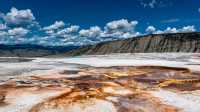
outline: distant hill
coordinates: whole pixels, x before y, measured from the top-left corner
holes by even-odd
[[[19,44],[17,45],[0,45],[0,57],[41,57],[51,55],[55,55],[70,51],[70,50],[78,48],[78,46],[42,46],[38,45],[24,44]]]
[[[78,49],[72,50],[72,51],[61,54],[59,55],[62,56],[68,56],[87,55],[100,55],[114,53],[143,53],[162,52],[185,52],[200,53],[200,33],[194,32],[192,33],[185,33],[165,34],[155,34],[137,37],[129,38],[129,39],[113,41],[100,43],[99,44],[93,45],[84,46]]]
[[[49,46],[33,45],[29,44],[9,45],[0,45],[0,57],[36,57],[51,56],[55,57],[64,56],[68,56],[89,55],[100,55],[114,53],[139,53],[168,52],[185,52],[200,53],[200,33],[194,32],[192,33],[187,33],[165,34],[155,34],[149,35],[130,38],[128,39],[105,42],[104,42],[94,45],[89,45],[80,47],[76,46]]]

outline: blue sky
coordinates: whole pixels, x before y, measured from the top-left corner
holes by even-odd
[[[99,42],[126,38],[153,33],[157,34],[160,33],[167,33],[188,32],[199,31],[200,27],[200,0],[0,0],[0,44],[22,44],[26,43],[31,44],[54,45],[80,45],[97,43]]]

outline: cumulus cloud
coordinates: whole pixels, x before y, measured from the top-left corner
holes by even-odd
[[[46,31],[51,30],[56,30],[65,26],[65,23],[62,21],[55,21],[55,23],[49,26],[43,28],[43,30],[48,30]]]
[[[105,29],[107,32],[114,32],[118,31],[125,32],[133,31],[135,27],[138,23],[138,21],[133,21],[129,22],[129,21],[125,19],[121,19],[121,20],[112,21],[106,24]]]
[[[200,12],[200,8],[198,8],[198,12]]]
[[[15,9],[17,8],[12,8],[7,14],[0,13],[0,44],[5,43],[3,44],[26,43],[32,44],[51,45],[80,45],[93,44],[105,41],[109,41],[127,38],[130,38],[145,34],[156,34],[167,33],[188,32],[192,32],[196,31],[196,30],[195,26],[191,25],[192,26],[185,26],[181,28],[169,27],[163,30],[158,30],[153,26],[148,26],[145,30],[144,32],[138,32],[137,29],[138,21],[130,21],[126,19],[115,20],[107,23],[104,27],[94,26],[90,27],[87,29],[81,29],[80,26],[76,25],[67,26],[63,21],[55,21],[52,25],[48,25],[44,27],[41,27],[39,23],[37,22],[30,9],[21,10]],[[148,5],[155,5],[154,1],[153,3]],[[172,21],[170,22],[174,21],[176,20],[170,20]]]
[[[157,29],[153,26],[148,26],[145,31],[150,34],[154,33],[156,30]]]
[[[177,33],[179,31],[175,28],[167,27],[167,29],[163,32],[166,33]]]
[[[90,29],[84,29],[80,30],[79,34],[81,35],[79,36],[86,37],[96,37],[100,36],[102,32],[100,27],[96,26],[92,26],[94,27],[90,27]]]
[[[66,33],[73,33],[78,31],[80,27],[81,26],[75,25],[73,25],[65,29]]]
[[[130,38],[135,37],[141,35],[141,33],[139,32],[132,33],[128,32],[127,33],[123,33],[122,38]]]
[[[106,37],[108,38],[113,37],[114,39],[127,38],[133,37],[138,35],[139,33],[135,31],[135,29],[138,23],[138,21],[130,21],[129,23],[129,21],[125,19],[120,19],[122,20],[118,20],[112,21],[106,24],[105,28],[104,26],[104,31],[102,35],[102,37]]]
[[[25,35],[30,31],[21,27],[18,28],[15,28],[8,30],[8,34],[11,36],[20,37],[26,36]]]
[[[195,32],[196,30],[195,26],[193,25],[191,26],[186,26],[181,29],[180,28],[180,32]]]
[[[184,33],[191,32],[195,32],[196,30],[194,26],[194,25],[190,26],[185,26],[179,29],[175,28],[168,27],[163,33]]]
[[[49,35],[54,35],[55,33],[55,31],[53,30],[48,30],[44,32]]]
[[[107,32],[102,33],[101,37],[106,40],[108,39],[109,40],[115,40],[119,39],[130,38],[135,37],[141,35],[141,33],[139,32],[123,32],[117,31],[119,32],[109,33],[105,33]]]
[[[77,25],[73,25],[71,26],[70,27],[59,30],[56,34],[59,36],[64,36],[64,35],[78,32],[79,28],[81,27]]]
[[[124,38],[128,38],[133,37],[140,35],[140,33],[135,31],[135,28],[138,23],[137,21],[129,21],[125,19],[120,19],[122,20],[117,20],[109,22],[106,24],[103,30],[98,26],[93,26],[87,29],[80,29],[80,26],[74,25],[64,28],[65,27],[57,28],[53,28],[53,31],[51,27],[55,25],[51,25],[50,24],[51,28],[47,27],[43,28],[43,30],[46,29],[45,32],[47,35],[46,40],[54,38],[56,38],[63,37],[59,39],[61,40],[61,42],[69,43],[70,42],[76,43],[88,44],[100,42],[104,41],[113,40]]]
[[[179,29],[178,29],[174,27],[172,28],[173,27],[168,27],[164,30],[163,31],[161,30],[154,30],[153,32],[153,29],[151,33],[153,34],[157,34],[170,33],[182,33],[195,32],[196,30],[195,26],[193,25],[189,26],[185,26]],[[150,26],[147,28],[148,29]],[[148,33],[147,30],[146,32]]]
[[[73,35],[77,35],[79,30],[80,26],[76,25],[71,25],[71,26],[64,28],[65,27],[58,28],[54,30],[52,29],[50,30],[46,30],[45,32],[48,36],[60,38],[60,37],[65,38],[71,38]]]
[[[34,21],[35,19],[34,15],[33,15],[31,10],[30,9],[20,10],[17,9],[13,7],[14,8],[11,8],[10,12],[6,13],[8,14],[2,15],[2,16],[5,21],[8,25],[22,25],[30,23]]]

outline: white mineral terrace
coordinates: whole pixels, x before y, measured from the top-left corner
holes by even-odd
[[[6,96],[2,104],[0,102],[0,112],[130,112],[141,112],[163,112],[200,112],[200,82],[195,83],[195,90],[180,89],[178,85],[174,90],[174,86],[167,88],[158,88],[143,90],[144,89],[138,90],[138,88],[134,91],[129,87],[132,83],[129,85],[122,81],[125,79],[116,79],[119,83],[114,82],[116,77],[125,76],[129,76],[135,73],[140,75],[147,72],[150,73],[147,68],[143,68],[138,71],[134,69],[131,73],[122,72],[116,68],[111,68],[111,72],[105,75],[110,69],[108,70],[105,68],[116,66],[134,66],[152,66],[175,67],[188,69],[192,72],[196,73],[200,73],[200,54],[184,53],[139,53],[135,54],[122,54],[100,55],[83,56],[59,58],[31,58],[34,60],[23,62],[8,62],[2,58],[4,61],[0,62],[0,83],[2,87],[0,91],[6,91]],[[75,78],[89,75],[91,79],[92,75],[98,76],[106,75],[103,78],[108,76],[113,81],[107,81],[95,79],[95,83],[93,88],[93,80],[84,79],[84,80],[88,80],[89,85],[89,89],[77,84],[76,86],[70,84],[75,84],[81,82],[83,79],[77,80],[68,79],[63,81],[63,79],[70,78]],[[179,71],[175,72],[171,71],[166,73],[160,73],[164,76],[159,77],[173,77],[178,74],[182,74]],[[74,74],[60,74],[67,70],[77,71],[81,70],[81,72]],[[126,99],[136,93],[140,93],[141,94],[135,98]],[[149,84],[138,83],[136,87],[143,86],[145,87]],[[99,90],[99,87],[95,85],[97,81],[102,85]],[[158,78],[150,75],[148,76],[152,79]],[[89,68],[91,67],[104,67],[100,69],[94,68]],[[121,74],[114,73],[112,72],[118,72]],[[123,84],[127,85],[128,87],[123,86]],[[156,109],[157,105],[161,106]],[[103,92],[104,96],[100,96]],[[191,73],[189,71],[186,75]],[[75,92],[73,88],[77,89]],[[55,80],[59,78],[59,81]],[[44,82],[40,82],[41,79]],[[90,80],[92,84],[90,86]],[[183,84],[181,82],[177,84]],[[84,69],[88,67],[89,69]],[[7,85],[9,85],[7,89]],[[193,75],[199,77],[199,76]]]

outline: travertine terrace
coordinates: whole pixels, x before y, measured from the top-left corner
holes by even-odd
[[[2,67],[9,64],[12,65],[8,68],[4,67],[5,72],[1,67],[3,73],[10,75],[2,75],[0,90],[0,112],[200,112],[200,77],[199,54],[122,54],[112,54],[114,55],[94,56],[86,56],[70,58],[57,58],[53,59],[45,58],[41,58],[33,59],[28,62],[5,62],[0,64]],[[17,74],[13,74],[18,70],[24,70]]]

